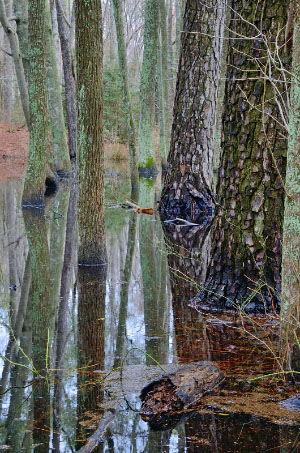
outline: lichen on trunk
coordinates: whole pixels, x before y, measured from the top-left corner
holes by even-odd
[[[48,119],[46,82],[45,49],[45,0],[30,0],[28,4],[29,30],[28,28],[29,46],[29,90],[30,112],[30,135],[29,156],[28,161],[22,201],[23,205],[29,205],[44,206],[44,200],[45,184],[47,172],[46,166],[50,152],[50,145],[48,135],[49,124]]]

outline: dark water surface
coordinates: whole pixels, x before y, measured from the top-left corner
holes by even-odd
[[[61,181],[59,192],[48,199],[45,217],[28,214],[23,218],[20,203],[22,184],[20,180],[0,181],[0,394],[0,450],[16,452],[73,452],[83,447],[105,417],[111,422],[94,451],[111,452],[300,452],[300,411],[278,404],[297,390],[291,385],[284,385],[275,379],[247,382],[258,376],[277,371],[276,348],[278,318],[249,318],[230,315],[216,317],[212,315],[202,316],[188,305],[204,278],[209,257],[210,237],[207,227],[162,226],[157,213],[152,216],[137,214],[121,208],[118,204],[130,199],[130,185],[126,170],[114,162],[107,165],[106,188],[106,237],[108,260],[107,268],[93,272],[76,267],[77,236],[75,226],[75,189],[72,181]],[[139,416],[141,388],[162,373],[151,357],[169,370],[186,363],[202,360],[215,361],[227,378],[221,392],[205,396],[197,411],[177,414],[160,430],[153,429]],[[155,207],[160,193],[159,179],[155,180],[141,180],[139,192],[139,205],[144,208]],[[123,365],[122,385],[117,371],[104,379],[107,373]],[[36,264],[31,267],[28,257],[29,245]]]

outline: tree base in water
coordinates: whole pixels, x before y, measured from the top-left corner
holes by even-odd
[[[280,301],[279,297],[270,287],[263,283],[254,279],[250,279],[245,277],[239,277],[234,280],[218,282],[210,281],[204,288],[200,290],[196,297],[191,300],[191,306],[195,307],[199,312],[215,313],[227,311],[241,311],[249,314],[262,313],[279,312],[280,308]]]
[[[192,196],[187,190],[180,198],[176,198],[172,190],[169,196],[165,196],[160,200],[159,207],[159,212],[160,210],[162,220],[180,218],[184,219],[191,222],[202,223],[207,220],[211,222],[214,216],[214,201],[209,195],[205,196],[204,195]]]
[[[138,172],[139,172],[139,176],[142,177],[147,178],[155,176],[158,174],[158,171],[156,167],[154,166],[150,166],[152,167],[139,167]]]

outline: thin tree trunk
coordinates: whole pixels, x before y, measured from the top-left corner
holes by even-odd
[[[66,110],[68,133],[69,154],[72,159],[76,156],[76,94],[75,79],[72,62],[71,45],[64,17],[64,12],[62,8],[61,0],[56,0],[57,19],[61,48],[63,67],[65,86]]]
[[[160,143],[160,149],[162,170],[165,171],[167,164],[167,156],[168,152],[167,148],[166,117],[165,91],[163,80],[164,75],[163,75],[162,52],[162,47],[161,36],[159,40],[158,50],[157,73],[158,102],[159,114]]]
[[[20,54],[22,59],[25,75],[26,82],[28,79],[29,69],[28,46],[28,0],[14,0],[14,11],[16,18],[16,30],[18,38]],[[29,98],[28,100],[28,111],[29,109]]]
[[[299,280],[300,272],[300,222],[299,218],[300,206],[300,95],[300,86],[299,82],[300,70],[300,6],[298,2],[293,0],[294,16],[293,52],[292,69],[293,74],[290,99],[289,128],[287,162],[285,186],[286,190],[283,229],[282,263],[281,324],[280,340],[281,344],[280,350],[285,367],[289,369],[295,369],[295,361],[299,356],[299,350],[295,334],[299,339],[300,303],[300,284]]]
[[[139,173],[145,176],[157,173],[155,158],[154,133],[154,110],[155,88],[155,80],[157,68],[158,23],[158,0],[146,0],[145,9],[144,42],[144,49],[140,89],[140,109],[139,132]]]
[[[171,127],[170,122],[169,99],[169,78],[168,55],[168,46],[167,23],[166,0],[160,0],[159,7],[160,5],[159,12],[160,36],[161,38],[161,57],[162,73],[163,99],[164,108],[165,112],[165,116],[166,146],[166,157],[165,161],[166,161],[169,149],[170,137],[170,129]]]
[[[78,220],[80,241],[78,255],[78,263],[88,265],[102,265],[106,262],[105,239],[104,198],[104,155],[103,132],[103,83],[102,79],[103,63],[102,20],[101,2],[97,0],[92,0],[88,3],[84,0],[76,0],[76,43],[77,77],[77,93],[78,125],[77,131],[78,149],[77,163],[79,184],[78,207]]]
[[[171,133],[172,119],[172,114],[174,98],[174,77],[175,79],[174,63],[173,58],[174,60],[173,44],[172,39],[173,41],[173,0],[169,0],[168,19],[167,18],[168,25],[167,29],[168,35],[168,64],[169,84],[168,82],[169,88],[169,106],[168,106],[170,118],[170,122],[169,126]]]
[[[213,163],[213,151],[216,115],[216,110],[220,73],[220,62],[222,49],[226,1],[222,0],[214,0],[209,7],[196,0],[187,0],[183,28],[181,53],[174,106],[171,144],[164,184],[160,205],[160,210],[167,213],[172,213],[179,217],[186,217],[192,219],[205,216],[211,216],[214,206],[214,199],[211,191]]]
[[[52,25],[50,7],[47,0],[45,2],[45,15],[46,37],[46,64],[49,111],[50,123],[51,127],[52,143],[54,154],[54,160],[57,173],[62,175],[70,173],[71,169],[70,159],[68,149],[67,138],[65,128],[62,99],[61,90],[61,86],[59,78],[56,54],[52,30]]]
[[[23,64],[22,58],[19,47],[19,43],[17,34],[14,29],[10,24],[6,14],[5,5],[4,0],[0,0],[0,21],[7,35],[10,44],[12,56],[14,61],[16,75],[18,83],[23,110],[25,118],[28,127],[29,129],[30,120],[29,99],[27,86]]]
[[[131,176],[131,181],[132,187],[138,187],[138,172],[136,148],[136,135],[132,112],[131,102],[130,100],[128,84],[128,76],[127,61],[125,40],[124,31],[124,26],[122,4],[120,0],[112,0],[113,6],[116,29],[118,45],[118,52],[120,71],[122,85],[124,108],[127,120],[128,136],[128,143],[130,160]]]

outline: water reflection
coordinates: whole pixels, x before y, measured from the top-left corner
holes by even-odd
[[[296,428],[276,425],[266,421],[267,415],[254,408],[261,417],[255,416],[248,405],[254,390],[241,384],[250,374],[256,376],[273,370],[276,363],[276,349],[272,352],[272,345],[276,344],[276,318],[266,322],[254,317],[247,323],[231,316],[201,316],[189,303],[205,279],[210,247],[210,236],[208,226],[185,226],[161,224],[156,212],[153,216],[138,214],[121,208],[117,205],[132,197],[130,182],[115,164],[106,179],[106,238],[108,265],[96,269],[77,267],[76,192],[73,181],[62,181],[55,198],[49,199],[45,216],[37,212],[26,211],[23,218],[20,208],[21,182],[12,180],[0,184],[0,252],[1,256],[0,309],[0,352],[6,359],[0,358],[0,444],[9,446],[12,451],[46,451],[69,452],[80,449],[97,428],[105,410],[114,407],[114,419],[106,433],[99,441],[98,451],[121,452],[245,451],[280,451],[280,445],[292,452],[292,441],[297,449]],[[141,377],[146,382],[152,380],[148,365],[154,365],[151,357],[168,366],[200,360],[214,360],[230,380],[217,398],[207,397],[197,413],[190,413],[170,429],[155,432],[140,417],[139,387]],[[132,383],[124,382],[125,395],[120,391],[116,400],[106,384],[101,388],[102,371],[119,367],[129,350],[124,369]],[[138,200],[133,200],[143,208],[156,206],[160,181],[141,179]],[[278,389],[275,384],[268,394],[267,387],[261,389],[267,408],[277,411],[276,402],[267,402]],[[239,411],[230,410],[230,402],[236,405],[240,390],[248,397],[239,402]],[[298,420],[295,414],[289,419],[283,408],[278,408],[279,413],[293,422]]]

